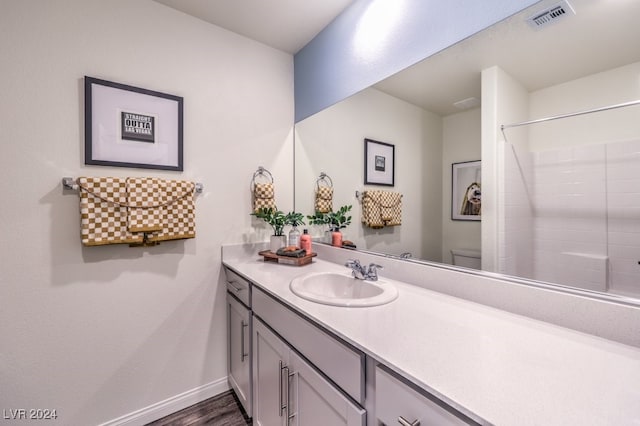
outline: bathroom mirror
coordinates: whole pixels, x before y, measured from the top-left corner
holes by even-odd
[[[623,103],[640,98],[640,25],[640,2],[624,0],[614,1],[570,0],[559,17],[537,27],[526,19],[559,3],[543,1],[333,106],[295,124],[295,209],[310,215],[313,211],[315,182],[322,171],[332,178],[334,186],[334,207],[353,204],[353,222],[343,233],[362,250],[453,265],[453,252],[472,255],[481,249],[483,236],[488,232],[485,220],[499,216],[499,225],[495,233],[496,265],[491,272],[626,298],[640,298],[640,237],[640,192],[633,189],[640,186],[640,106],[632,106],[593,114],[507,129],[493,143],[499,145],[497,166],[500,185],[494,196],[500,198],[497,211],[483,211],[484,220],[452,220],[452,165],[462,162],[483,161],[483,106],[493,101],[483,84],[482,71],[497,67],[512,80],[525,96],[523,121]],[[355,193],[375,189],[402,193],[402,225],[371,230],[360,223],[361,204]],[[393,186],[364,185],[364,139],[371,139],[394,145],[395,177]],[[324,229],[311,226],[314,237],[320,238]]]

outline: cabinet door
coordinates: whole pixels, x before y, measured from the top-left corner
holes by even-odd
[[[384,425],[424,425],[452,426],[475,425],[474,421],[441,402],[437,402],[416,391],[382,368],[377,367],[375,375],[376,379],[375,399],[376,403],[376,418]]]
[[[230,295],[227,293],[228,335],[228,376],[229,384],[234,390],[245,410],[248,416],[252,417],[251,370],[251,355],[250,347],[251,343],[250,324],[250,311]]]
[[[328,425],[337,426],[341,425],[350,426],[364,426],[366,421],[366,411],[354,404],[299,356],[291,350],[290,357],[290,368],[292,375],[290,382],[290,403],[291,425],[302,426],[324,426]]]
[[[255,318],[253,326],[253,364],[254,380],[253,384],[254,396],[253,400],[254,404],[253,417],[254,424],[260,426],[274,426],[287,424],[286,394],[291,392],[288,388],[289,378],[288,363],[289,349],[285,343],[268,329],[261,321]]]

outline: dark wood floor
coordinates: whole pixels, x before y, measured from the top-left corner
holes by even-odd
[[[203,425],[226,426],[249,426],[253,423],[247,419],[235,394],[231,390],[172,414],[149,424],[146,426],[192,426]]]

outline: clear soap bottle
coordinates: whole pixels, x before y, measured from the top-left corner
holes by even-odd
[[[290,230],[288,239],[290,247],[291,246],[301,247],[300,246],[300,233],[298,229],[295,226]]]

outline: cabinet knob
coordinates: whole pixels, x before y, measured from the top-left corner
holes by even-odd
[[[400,416],[399,415],[398,422],[399,424],[403,426],[420,426],[420,420],[418,419],[413,422],[411,422],[407,421],[404,417]]]

